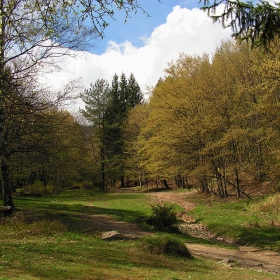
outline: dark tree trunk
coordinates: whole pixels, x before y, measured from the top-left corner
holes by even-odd
[[[240,198],[241,197],[240,184],[239,174],[237,168],[235,168],[235,174],[236,188],[237,194],[236,192],[237,198]]]
[[[41,173],[43,183],[44,185],[44,192],[46,195],[47,191],[47,180],[44,166],[42,163],[42,175]]]
[[[104,149],[102,146],[100,149],[100,165],[101,171],[100,169],[101,173],[101,182],[100,186],[102,190],[105,190],[105,161],[104,163],[105,157]],[[102,138],[102,145],[104,141]]]
[[[168,185],[167,180],[163,179],[165,180],[162,180],[162,182],[163,186],[167,189],[171,189],[170,188]]]
[[[4,156],[2,156],[1,159],[1,164],[2,182],[3,201],[4,206],[9,206],[13,209],[15,208],[13,202],[12,195],[12,191],[9,180],[9,171],[8,158]]]
[[[121,188],[124,188],[125,186],[125,185],[124,181],[125,183],[124,176],[121,176],[120,180],[121,178]]]

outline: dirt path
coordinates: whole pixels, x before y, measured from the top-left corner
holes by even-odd
[[[227,249],[214,246],[208,246],[199,244],[187,243],[186,245],[193,256],[216,260],[225,265],[232,267],[236,266],[241,267],[248,267],[260,271],[268,271],[280,275],[280,254],[273,251],[262,250],[255,248],[243,246],[238,247],[238,249]],[[187,215],[187,212],[195,208],[195,206],[192,202],[188,201],[188,198],[195,194],[192,192],[188,192],[176,193],[168,191],[163,192],[149,193],[148,195],[156,202],[169,202],[178,204],[186,210],[179,217],[184,221],[183,226],[181,229],[189,235],[201,238],[215,240],[219,242],[231,243],[229,241],[220,237],[216,237],[207,230],[203,225],[195,223],[190,216]]]
[[[93,232],[97,234],[99,234],[110,231],[116,231],[125,235],[132,239],[140,238],[151,234],[151,232],[146,231],[137,226],[138,225],[132,224],[127,222],[119,221],[108,215],[103,214],[105,215],[82,215],[78,222],[82,225],[76,225],[80,228],[83,228],[83,232],[88,233]]]
[[[222,264],[232,267],[238,266],[243,268],[247,267],[261,272],[264,271],[272,272],[272,273],[280,275],[280,256],[277,252],[269,251],[262,250],[250,247],[239,247],[238,249],[234,249],[218,248],[218,247],[187,243],[186,245],[192,255],[199,257],[216,260]]]
[[[215,246],[210,246],[191,243],[185,244],[193,256],[200,258],[212,259],[230,267],[238,266],[239,267],[248,267],[260,271],[268,271],[280,275],[280,256],[277,252],[261,250],[256,248],[246,247],[240,247],[237,249],[227,249]],[[162,191],[160,192],[151,192],[146,194],[152,201],[159,202],[167,202],[175,203],[183,207],[184,210],[179,217],[183,220],[182,229],[188,234],[197,237],[207,239],[226,242],[227,241],[216,237],[212,234],[202,225],[192,220],[190,216],[187,215],[187,212],[195,208],[194,204],[188,201],[188,198],[194,194],[194,192],[188,192],[176,193],[169,191]],[[92,232],[96,234],[101,234],[110,231],[116,231],[131,238],[139,238],[150,234],[152,233],[142,229],[136,225],[116,220],[108,215],[81,215],[81,218],[78,223],[82,223],[78,227],[83,229],[83,231],[88,233]]]
[[[217,238],[202,225],[203,224],[196,223],[196,221],[192,219],[193,218],[186,213],[195,208],[195,204],[187,199],[196,194],[196,191],[176,193],[169,191],[162,191],[160,192],[150,193],[146,194],[151,197],[157,203],[164,202],[168,202],[180,205],[184,210],[179,215],[179,217],[182,222],[179,227],[182,232],[192,236],[209,240],[216,240],[220,242],[225,240],[220,237]]]

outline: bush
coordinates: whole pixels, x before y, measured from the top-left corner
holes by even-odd
[[[89,181],[83,181],[81,185],[81,188],[84,189],[93,189],[93,182]]]
[[[159,202],[158,204],[154,205],[152,205],[152,213],[147,222],[151,225],[158,229],[165,230],[177,231],[178,230],[176,226],[177,220],[177,216],[173,205],[165,203],[160,204]]]
[[[173,238],[171,238],[167,236],[163,236],[159,237],[145,237],[139,240],[138,243],[138,247],[146,252],[153,254],[161,255],[161,254],[174,256],[175,257],[179,257],[192,258],[191,254],[190,253],[183,242],[177,240]]]
[[[27,194],[34,194],[38,195],[51,194],[55,194],[59,193],[59,189],[57,186],[49,184],[48,184],[45,189],[43,182],[39,181],[36,181],[32,184],[27,186],[22,189],[21,190],[22,193]]]

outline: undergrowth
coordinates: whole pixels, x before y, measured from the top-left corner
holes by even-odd
[[[152,213],[148,220],[149,224],[155,227],[156,229],[161,230],[165,230],[177,232],[178,230],[177,225],[176,227],[177,219],[177,214],[175,210],[174,205],[167,203],[158,203],[154,205],[151,205],[152,211]]]
[[[28,236],[32,236],[39,235],[39,236],[46,235],[50,235],[60,233],[64,233],[68,231],[67,226],[58,220],[46,220],[48,219],[37,220],[30,222],[26,221],[21,213],[17,213],[12,216],[7,218],[2,218],[0,221],[0,234],[2,238],[7,237],[13,236],[15,238],[20,238]]]
[[[240,245],[248,245],[280,251],[280,241],[279,214],[280,194],[267,197],[256,197],[252,200],[243,199],[232,201],[212,201],[200,203],[196,201],[198,205],[193,211],[187,212],[197,221],[208,227],[206,228],[216,235],[216,237],[225,237]]]
[[[251,206],[251,209],[253,212],[257,212],[267,216],[268,220],[266,221],[272,225],[279,226],[280,224],[280,194],[277,194],[272,196],[266,197],[262,200],[259,202]]]
[[[193,258],[183,242],[173,237],[162,235],[158,236],[152,236],[141,238],[138,242],[138,247],[148,253],[153,254],[162,255],[160,254],[175,256],[173,257],[178,257]]]

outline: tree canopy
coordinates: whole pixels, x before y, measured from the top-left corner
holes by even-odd
[[[213,55],[211,62],[207,56],[189,56],[182,53],[176,62],[172,62],[165,71],[166,75],[161,80],[154,89],[148,104],[142,109],[142,118],[137,117],[137,112],[132,114],[133,120],[129,118],[130,130],[135,133],[129,145],[131,160],[135,167],[135,172],[139,171],[139,167],[143,168],[148,177],[154,180],[164,179],[185,185],[190,184],[196,187],[202,192],[212,192],[221,197],[226,197],[229,190],[233,189],[238,197],[247,194],[245,190],[252,184],[260,185],[265,181],[273,181],[279,176],[278,167],[279,152],[277,148],[279,129],[279,104],[278,53],[279,46],[277,41],[272,41],[271,46],[272,52],[266,53],[252,49],[245,43],[240,45],[232,42],[223,42]],[[137,154],[138,164],[134,163]],[[136,119],[139,123],[138,128],[135,124]]]
[[[199,0],[205,5],[202,9],[207,11],[209,16],[215,21],[220,21],[224,27],[231,27],[233,31],[233,37],[238,39],[250,41],[253,46],[259,46],[261,45],[267,47],[272,40],[279,35],[280,17],[280,4],[276,2],[273,6],[269,1],[261,1],[254,5],[252,1],[245,2],[238,0],[231,1],[227,0]],[[217,12],[217,8],[223,4],[224,6],[223,12],[219,13]]]

